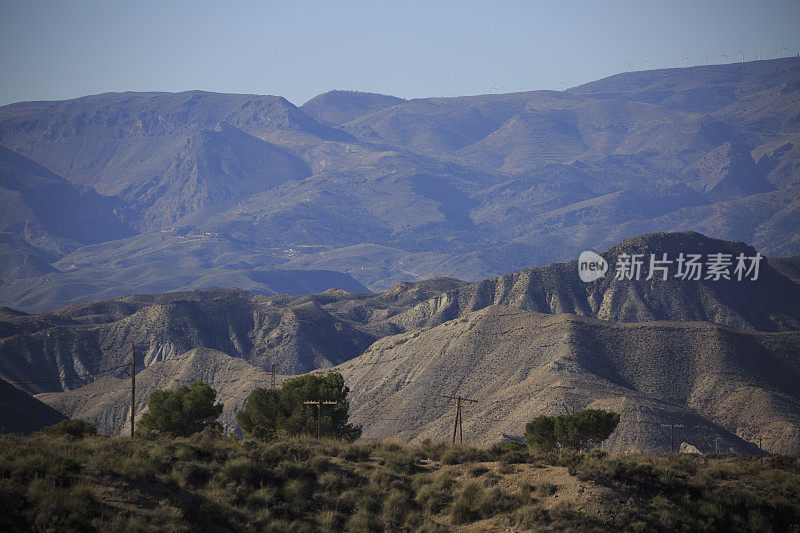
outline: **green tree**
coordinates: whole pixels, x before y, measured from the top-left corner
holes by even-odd
[[[587,409],[572,413],[564,414],[554,417],[540,416],[526,425],[525,436],[529,446],[544,451],[549,451],[558,447],[579,450],[598,445],[607,439],[616,428],[620,420],[620,414],[597,409]]]
[[[357,439],[361,434],[361,426],[356,426],[348,423],[349,403],[346,399],[350,389],[345,386],[343,376],[338,373],[329,373],[323,376],[315,375],[303,375],[284,382],[280,388],[276,389],[257,388],[249,395],[244,408],[237,416],[237,423],[244,432],[256,438],[267,440],[273,439],[280,435],[317,434],[317,407],[312,405],[304,405],[303,401],[333,401],[337,404],[322,406],[320,424],[321,434],[351,441]]]
[[[201,431],[206,427],[210,427],[221,430],[221,426],[217,421],[223,409],[223,404],[215,404],[217,393],[213,388],[202,382],[196,382],[189,386],[182,386],[174,391],[170,391],[158,389],[152,392],[149,399],[149,413],[145,413],[137,424],[137,433],[144,435],[153,434],[161,434],[173,436],[188,436]]]
[[[574,413],[561,415],[554,420],[554,431],[556,439],[565,447],[577,450],[588,448],[601,443],[609,437],[616,428],[620,420],[619,414],[598,409],[585,409]]]
[[[542,415],[525,425],[525,438],[529,446],[537,449],[541,451],[550,451],[555,449],[557,442],[554,431],[554,418]]]

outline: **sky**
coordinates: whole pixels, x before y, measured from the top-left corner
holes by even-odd
[[[27,100],[58,100],[111,91],[173,91],[194,90],[281,95],[298,105],[323,92],[335,89],[369,91],[409,98],[566,88],[621,72],[635,70],[683,66],[685,56],[689,66],[723,62],[722,52],[727,52],[727,62],[739,61],[743,49],[745,60],[766,59],[787,55],[800,53],[800,0],[718,1],[469,1],[281,1],[167,1],[151,2],[0,0],[0,105]]]

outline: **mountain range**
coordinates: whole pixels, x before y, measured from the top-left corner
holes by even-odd
[[[351,391],[353,421],[364,424],[365,439],[396,437],[406,440],[447,437],[453,408],[440,394],[462,394],[480,401],[465,414],[465,439],[482,443],[494,442],[506,434],[518,434],[531,417],[590,406],[621,411],[623,423],[606,446],[613,451],[659,451],[667,442],[660,424],[679,423],[688,428],[685,438],[704,450],[752,452],[759,436],[769,452],[800,453],[800,282],[794,277],[800,258],[765,258],[756,280],[668,279],[620,279],[612,274],[587,284],[579,279],[577,261],[537,267],[473,283],[447,278],[400,283],[381,293],[352,293],[336,288],[318,294],[266,296],[233,289],[127,296],[111,300],[71,305],[56,312],[34,315],[6,309],[0,316],[0,376],[66,415],[93,420],[104,433],[117,434],[129,427],[129,367],[132,348],[138,352],[137,411],[145,409],[149,391],[204,380],[219,390],[225,429],[235,431],[235,414],[254,387],[271,385],[273,367],[278,381],[303,372],[341,371]],[[749,245],[713,239],[694,233],[659,234],[633,237],[600,253],[611,266],[623,254],[722,253],[756,255]]]
[[[236,287],[266,294],[320,292],[330,288],[383,291],[397,283],[442,276],[475,281],[538,265],[574,259],[583,249],[602,249],[644,232],[698,231],[711,237],[747,242],[771,257],[800,253],[797,229],[800,185],[800,59],[786,59],[626,73],[566,90],[406,100],[391,96],[345,91],[325,92],[299,107],[278,96],[222,94],[197,91],[181,93],[110,93],[57,102],[24,102],[0,107],[0,304],[28,312],[51,311],[70,303],[155,292]]]
[[[665,451],[665,424],[682,424],[683,439],[704,450],[755,452],[760,441],[767,451],[800,454],[800,164],[800,59],[787,59],[627,73],[569,89],[412,100],[361,92],[331,91],[298,106],[279,96],[208,93],[110,93],[57,102],[24,102],[0,107],[0,398],[17,410],[0,421],[7,430],[27,432],[65,417],[90,419],[107,435],[128,430],[130,355],[137,355],[137,417],[145,410],[149,392],[202,380],[218,389],[225,431],[239,431],[234,421],[250,390],[308,372],[340,371],[351,389],[352,419],[364,425],[364,439],[447,439],[454,408],[442,393],[473,397],[464,415],[464,437],[485,444],[515,434],[534,416],[590,407],[619,411],[623,422],[604,447],[612,451]],[[677,277],[681,255],[762,258],[756,276],[725,279]],[[615,276],[615,268],[631,257],[671,259],[664,278]],[[589,283],[579,280],[577,257],[593,249],[610,266],[606,276]]]

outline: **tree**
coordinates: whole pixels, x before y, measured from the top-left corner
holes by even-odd
[[[610,436],[616,428],[620,420],[620,414],[597,409],[587,409],[572,413],[560,415],[556,417],[541,416],[526,425],[525,437],[530,446],[543,451],[549,451],[559,447],[580,450],[600,444]]]
[[[336,405],[323,406],[321,410],[320,426],[322,435],[345,439],[351,441],[361,436],[361,426],[356,426],[348,423],[349,403],[346,399],[350,389],[344,385],[344,379],[340,373],[329,373],[323,376],[315,375],[303,375],[284,382],[279,389],[271,389],[257,388],[249,395],[244,408],[237,416],[237,423],[244,432],[253,437],[266,440],[273,439],[280,435],[317,434],[317,407],[312,405],[304,405],[303,401],[334,401]]]
[[[618,425],[620,418],[618,413],[595,409],[587,409],[567,415],[562,415],[556,418],[554,428],[556,438],[565,447],[579,450],[599,444],[608,438]]]
[[[196,382],[189,386],[182,386],[174,391],[170,391],[158,389],[152,392],[149,399],[149,412],[143,415],[137,426],[137,432],[143,435],[154,434],[163,434],[173,436],[188,436],[201,431],[206,427],[210,427],[221,430],[221,426],[217,421],[223,409],[223,404],[215,404],[217,393],[213,388],[202,382]]]
[[[537,449],[541,451],[550,451],[555,449],[557,442],[554,431],[554,418],[542,415],[525,425],[525,438],[529,446]]]

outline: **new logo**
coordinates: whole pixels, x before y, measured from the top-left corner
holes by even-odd
[[[589,251],[583,251],[580,255],[578,261],[578,271],[580,279],[584,282],[591,282],[603,278],[608,270],[608,264],[604,258],[595,252]]]

